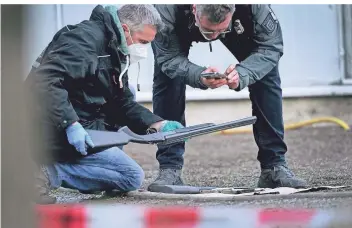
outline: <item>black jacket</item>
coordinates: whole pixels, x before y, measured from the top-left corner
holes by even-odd
[[[231,32],[223,36],[218,37],[235,56],[240,63],[235,66],[240,76],[240,84],[237,90],[241,90],[261,79],[275,67],[283,54],[283,40],[281,28],[279,22],[270,6],[271,5],[250,5],[238,4],[232,18],[232,22],[230,25]],[[156,75],[160,72],[171,78],[178,77],[185,77],[186,84],[194,88],[207,89],[200,81],[200,75],[206,68],[192,63],[188,58],[189,50],[193,42],[207,42],[201,34],[198,27],[195,26],[195,18],[192,12],[192,5],[174,5],[170,4],[166,5],[158,4],[155,6],[165,24],[165,29],[156,35],[155,39],[152,43],[155,61]],[[237,24],[235,20],[239,20],[243,28],[242,33],[236,33]]]
[[[133,96],[128,87],[128,78],[127,70],[122,79],[124,85],[121,89],[117,81],[119,76],[126,66],[126,56],[120,51],[121,39],[119,31],[110,14],[99,4],[92,12],[90,19],[75,25],[66,26],[59,31],[44,51],[38,58],[26,80],[25,84],[37,99],[35,108],[38,112],[34,121],[38,121],[38,125],[41,129],[42,137],[46,144],[46,149],[51,151],[55,161],[65,161],[74,160],[80,156],[68,142],[65,129],[75,121],[79,121],[86,129],[107,130],[117,130],[117,126],[127,126],[137,133],[143,134],[151,124],[163,120],[148,109],[133,101]],[[115,76],[117,84],[112,80]]]

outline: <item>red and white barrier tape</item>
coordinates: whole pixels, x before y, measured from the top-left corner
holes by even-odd
[[[336,211],[323,210],[289,209],[247,209],[216,207],[151,207],[137,206],[115,205],[83,205],[45,205],[37,206],[39,228],[108,228],[112,227],[131,228],[208,228],[212,227],[231,228],[235,227],[246,228],[266,228],[273,227],[318,228],[342,222],[352,224],[352,219],[348,218],[352,211],[341,213],[336,213]]]

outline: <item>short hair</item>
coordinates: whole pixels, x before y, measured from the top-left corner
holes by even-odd
[[[209,21],[210,22],[214,24],[218,24],[223,22],[228,14],[229,13],[234,13],[235,9],[235,5],[233,4],[196,4],[196,12],[199,16],[197,17],[206,16]]]
[[[119,8],[117,12],[119,18],[121,22],[122,23],[127,24],[131,30],[132,31],[138,31],[142,29],[143,29],[144,25],[151,25],[155,27],[157,31],[158,32],[164,28],[164,24],[159,13],[155,8],[153,5],[147,4],[127,4]]]

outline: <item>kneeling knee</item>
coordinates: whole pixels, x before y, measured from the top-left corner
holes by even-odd
[[[128,181],[127,182],[125,191],[133,191],[138,189],[141,187],[144,180],[145,176],[144,172],[142,168],[138,166],[129,174],[127,176]]]

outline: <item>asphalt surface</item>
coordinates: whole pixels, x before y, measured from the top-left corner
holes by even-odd
[[[191,139],[187,144],[183,174],[184,181],[188,184],[197,186],[240,187],[255,187],[260,173],[259,163],[256,159],[257,149],[252,134],[237,134],[233,135],[217,135],[207,136]],[[326,127],[308,127],[297,130],[286,131],[285,140],[288,146],[287,160],[290,167],[296,175],[308,181],[311,186],[331,185],[335,186],[346,185],[352,186],[352,132],[346,132],[341,128],[333,126]],[[106,200],[124,204],[165,205],[190,205],[194,206],[207,205],[211,206],[216,205],[234,205],[242,207],[286,207],[321,208],[352,207],[352,188],[344,188],[346,189],[329,191],[351,191],[350,197],[336,197],[317,198],[313,197],[305,198],[252,200],[247,201],[211,202],[202,202],[186,200],[162,200],[152,199],[142,200],[131,197],[120,197],[109,199],[96,195],[82,195],[77,193],[57,191],[53,194],[59,198],[59,202],[65,202],[83,199],[93,202]],[[158,163],[155,157],[156,146],[131,144],[125,147],[125,151],[141,165],[145,172],[144,189],[156,177],[158,169]]]

